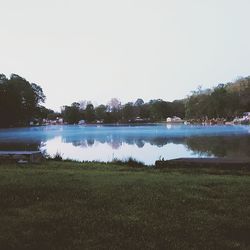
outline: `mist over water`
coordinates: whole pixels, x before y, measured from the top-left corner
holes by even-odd
[[[58,151],[65,159],[72,159],[82,161],[90,161],[94,160],[103,161],[111,161],[116,158],[122,160],[130,157],[148,164],[154,164],[155,160],[162,159],[171,159],[181,157],[250,157],[250,126],[203,126],[154,124],[150,125],[92,125],[80,126],[76,125],[60,126],[51,126],[9,129],[0,129],[0,150],[41,150],[51,156],[55,155]]]

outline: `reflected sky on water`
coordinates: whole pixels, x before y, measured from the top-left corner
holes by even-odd
[[[130,126],[126,125],[98,126],[93,125],[81,126],[76,125],[58,126],[51,126],[24,128],[6,129],[0,129],[0,150],[35,150],[40,149],[51,156],[55,155],[58,152],[63,155],[63,159],[69,159],[90,161],[94,160],[105,161],[111,161],[115,158],[120,159],[125,159],[132,157],[147,164],[152,164],[157,160],[161,158],[170,159],[181,157],[213,157],[217,156],[224,157],[250,157],[250,126],[202,126],[180,125],[153,124],[151,125],[136,125]]]

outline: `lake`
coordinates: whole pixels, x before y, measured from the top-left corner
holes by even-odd
[[[181,125],[157,124],[145,125],[88,125],[84,126],[74,125],[33,127],[25,128],[0,129],[0,150],[40,150],[53,157],[57,152],[61,154],[64,159],[70,159],[82,161],[111,161],[115,159],[125,160],[130,157],[149,165],[153,164],[157,159],[172,159],[182,157],[250,157],[250,126],[235,125],[221,126]]]

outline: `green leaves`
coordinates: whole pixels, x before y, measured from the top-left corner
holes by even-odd
[[[39,104],[45,101],[45,96],[41,87],[33,83],[32,84],[23,78],[15,74],[12,74],[9,79],[4,76],[6,75],[1,74],[0,77],[0,127],[4,127],[17,126],[27,125],[30,120],[35,116]]]

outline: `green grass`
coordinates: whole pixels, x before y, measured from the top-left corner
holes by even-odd
[[[250,249],[250,172],[242,170],[232,170],[228,171],[211,169],[181,169],[163,170],[131,168],[125,165],[89,163],[57,162],[49,161],[41,165],[0,165],[0,249],[6,250],[11,249],[136,249]]]

